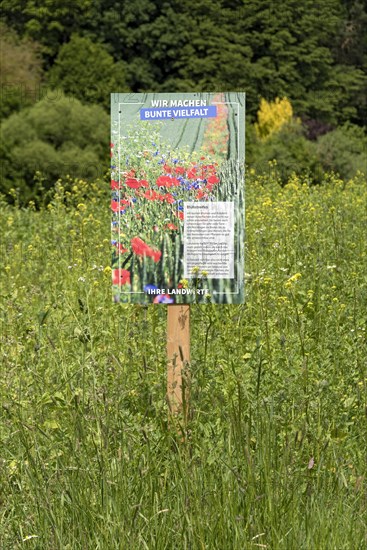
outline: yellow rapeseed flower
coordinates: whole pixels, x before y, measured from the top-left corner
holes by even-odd
[[[286,281],[285,286],[287,288],[291,288],[293,284],[297,282],[302,276],[302,274],[298,272],[293,275]]]

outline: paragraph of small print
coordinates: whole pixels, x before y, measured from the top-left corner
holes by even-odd
[[[234,278],[234,202],[184,202],[184,278],[191,278],[193,267],[197,267],[202,271],[207,272],[207,278],[224,279]]]

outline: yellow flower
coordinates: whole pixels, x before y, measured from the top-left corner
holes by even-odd
[[[291,283],[298,281],[302,276],[302,274],[298,272],[297,272],[288,279],[288,282]]]
[[[300,273],[296,273],[293,275],[286,281],[285,286],[287,288],[291,288],[293,284],[297,282],[302,276],[302,274]]]
[[[255,124],[255,129],[256,133],[261,140],[266,140],[274,133],[280,130],[283,125],[291,120],[293,116],[293,110],[290,101],[286,98],[281,99],[276,98],[274,102],[267,102],[263,97],[260,102],[260,108],[257,114],[258,119],[258,123]]]
[[[187,289],[189,284],[188,280],[186,279],[181,279],[180,282],[180,286],[181,284],[182,288]]]

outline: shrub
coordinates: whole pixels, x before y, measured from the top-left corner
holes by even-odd
[[[276,98],[274,102],[267,102],[263,97],[260,102],[260,107],[257,114],[258,121],[255,125],[255,130],[258,137],[264,141],[270,138],[272,134],[279,131],[283,125],[291,121],[293,116],[293,110],[290,101],[286,98],[281,99]]]
[[[19,188],[21,196],[19,202],[24,203],[37,197],[38,192],[35,186],[35,174],[44,181],[44,189],[51,189],[57,180],[68,175],[88,180],[103,175],[108,168],[107,155],[109,136],[109,117],[100,106],[85,106],[76,99],[66,97],[60,91],[53,101],[46,98],[40,101],[32,107],[10,116],[1,126],[2,139],[1,150],[3,162],[0,186],[1,191],[7,193],[10,188]]]
[[[253,165],[258,173],[263,173],[269,169],[269,162],[276,161],[278,175],[283,183],[286,183],[293,172],[300,174],[306,174],[310,176],[310,181],[315,182],[320,181],[321,167],[317,157],[316,148],[315,144],[305,138],[302,127],[298,122],[293,120],[283,125],[279,131],[274,133],[265,141],[258,141]]]
[[[361,127],[348,123],[320,137],[317,142],[317,153],[323,168],[326,172],[332,170],[339,174],[342,179],[348,179],[353,178],[357,171],[367,174],[367,138],[365,132]]]

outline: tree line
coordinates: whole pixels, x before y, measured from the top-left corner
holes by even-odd
[[[58,90],[85,105],[99,105],[107,114],[111,91],[155,92],[224,91],[245,91],[249,130],[256,121],[261,98],[270,102],[286,97],[292,104],[294,115],[302,121],[302,137],[315,143],[322,136],[338,131],[343,135],[331,140],[337,144],[364,139],[367,120],[367,10],[365,0],[325,0],[321,2],[290,0],[196,0],[153,1],[149,0],[50,0],[46,3],[36,0],[2,0],[1,75],[2,105],[0,115],[5,125],[9,116],[39,101],[51,90]],[[12,156],[8,149],[4,155]]]
[[[114,83],[136,92],[144,91],[245,90],[248,97],[248,111],[254,118],[260,98],[288,97],[298,115],[308,120],[316,120],[335,125],[348,121],[361,125],[366,125],[367,63],[367,9],[364,0],[303,0],[273,0],[267,3],[260,0],[182,0],[164,1],[138,0],[117,2],[112,0],[53,0],[46,3],[32,0],[3,0],[2,14],[4,22],[19,34],[40,44],[44,69],[51,72],[53,81],[85,100],[104,100],[83,88],[88,84],[90,89],[108,72],[108,66],[113,62]],[[72,76],[81,72],[83,78],[78,87]],[[88,76],[85,69],[86,55],[89,59]],[[110,76],[106,85],[112,84]],[[89,40],[81,43],[81,37]]]

